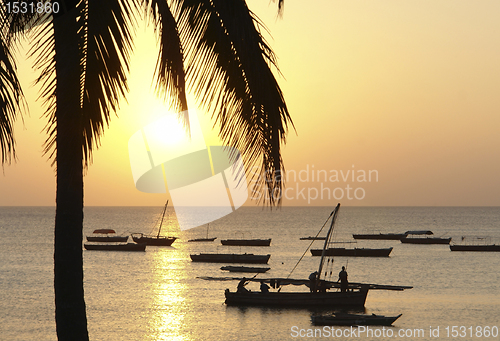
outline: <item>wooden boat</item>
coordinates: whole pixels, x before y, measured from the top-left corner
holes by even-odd
[[[124,236],[116,235],[116,231],[112,229],[98,229],[93,231],[93,235],[90,236],[86,236],[87,241],[90,242],[127,242],[128,238],[128,236]]]
[[[450,245],[450,250],[453,251],[460,251],[479,252],[500,252],[500,245],[491,244],[489,245],[459,245],[455,244],[457,245]]]
[[[366,248],[354,248],[350,249],[342,248],[330,248],[326,249],[325,254],[327,256],[336,256],[359,257],[389,257],[389,255],[393,249],[392,247],[388,248],[382,248],[378,249]],[[321,249],[311,249],[312,256],[321,256],[324,250]]]
[[[301,240],[324,240],[327,238],[325,237],[319,237],[307,236],[309,237],[304,237],[298,238]]]
[[[223,245],[238,246],[270,246],[271,240],[272,239],[228,239],[224,240],[221,240],[221,244]]]
[[[85,243],[83,247],[87,250],[110,251],[145,251],[146,247],[146,244],[128,243],[114,243],[110,244],[104,243],[98,243],[94,244],[90,243]]]
[[[371,325],[380,326],[391,326],[394,321],[398,319],[402,314],[395,316],[386,316],[371,314],[373,315],[357,314],[351,314],[338,313],[331,315],[320,315],[312,316],[311,319],[313,325],[322,326],[326,325],[343,326]]]
[[[224,266],[219,269],[224,270],[231,272],[235,272],[254,273],[263,273],[267,272],[270,268],[268,267],[264,268],[258,267],[234,266]]]
[[[452,238],[451,237],[447,238],[437,237],[410,237],[406,236],[408,237],[403,238],[400,240],[402,243],[413,244],[449,244]]]
[[[199,254],[191,254],[190,257],[193,262],[200,262],[223,263],[239,263],[262,264],[267,264],[268,261],[271,255],[266,255],[242,254],[229,254],[207,253],[201,253]]]
[[[208,238],[208,234],[209,224],[207,224],[207,231],[206,238],[203,238],[189,239],[188,242],[212,242],[218,237]]]
[[[325,307],[329,308],[346,306],[353,307],[363,307],[365,303],[367,295],[370,289],[398,290],[403,290],[412,287],[380,286],[371,284],[355,283],[349,283],[347,291],[333,290],[331,289],[340,289],[340,284],[335,282],[324,279],[320,276],[325,276],[323,269],[325,263],[326,251],[328,244],[333,237],[333,230],[335,221],[339,210],[340,205],[339,203],[330,215],[331,219],[331,224],[326,237],[324,244],[317,274],[319,274],[316,280],[312,281],[308,279],[292,279],[288,278],[280,279],[240,279],[244,281],[262,281],[266,283],[270,283],[272,288],[279,288],[278,291],[265,293],[247,291],[243,290],[232,292],[228,289],[225,290],[225,301],[226,305],[241,306],[249,305],[264,306],[301,307]],[[280,290],[287,285],[294,285],[306,287],[308,291],[301,291],[285,292]],[[328,264],[333,264],[333,262],[328,262]]]
[[[170,246],[178,237],[166,236],[160,236],[161,229],[166,212],[168,204],[168,199],[164,208],[159,226],[157,236],[151,235],[145,235],[142,233],[132,233],[132,239],[137,243],[145,243],[146,245],[159,246]]]
[[[403,233],[379,233],[377,234],[353,234],[353,238],[355,239],[372,240],[399,240],[406,237],[407,234]]]

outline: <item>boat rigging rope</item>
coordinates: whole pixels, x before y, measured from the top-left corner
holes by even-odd
[[[287,279],[288,279],[301,261],[314,242],[321,232],[332,215],[334,214],[335,210],[331,212],[331,213],[321,228],[316,235],[302,255],[296,264],[290,272],[286,278]]]

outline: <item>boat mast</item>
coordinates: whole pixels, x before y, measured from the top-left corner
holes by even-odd
[[[330,228],[325,239],[325,241],[322,252],[321,256],[320,265],[319,263],[318,277],[316,282],[317,284],[321,276],[327,247],[330,240],[332,236],[332,233],[337,215],[340,206],[340,202],[334,210]]]
[[[161,221],[159,226],[159,230],[157,236],[158,239],[161,231],[161,229],[162,225],[166,211],[168,204],[169,201],[167,199],[167,202],[164,208]]]

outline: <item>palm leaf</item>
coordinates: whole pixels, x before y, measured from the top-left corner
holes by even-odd
[[[84,133],[84,147],[85,163],[88,164],[94,147],[99,145],[99,137],[103,133],[105,125],[109,124],[111,111],[117,111],[119,99],[128,91],[126,75],[129,69],[128,63],[132,46],[132,37],[131,30],[135,19],[132,10],[136,5],[135,1],[119,0],[87,0],[87,6],[82,8],[82,14],[80,18],[81,51],[82,83],[82,101]]]
[[[149,18],[152,22],[158,35],[158,40],[160,45],[160,49],[156,67],[157,89],[159,94],[170,99],[170,103],[177,112],[184,112],[188,109],[185,90],[185,82],[184,59],[183,50],[180,39],[176,21],[170,9],[166,0],[145,0],[144,4]],[[189,131],[189,126],[188,115],[180,117]]]
[[[24,98],[20,83],[17,77],[15,61],[11,52],[15,47],[14,41],[9,31],[11,22],[15,19],[13,15],[9,15],[5,12],[5,8],[3,5],[0,9],[0,104],[0,164],[9,163],[16,157],[15,150],[15,140],[13,128],[14,123],[19,113],[26,109]]]
[[[176,3],[176,13],[181,37],[187,52],[189,85],[206,108],[212,112],[221,129],[220,135],[224,142],[239,149],[250,164],[250,168],[260,161],[260,170],[253,180],[255,184],[254,191],[266,190],[267,196],[260,197],[271,204],[280,203],[283,183],[280,176],[284,170],[280,152],[280,144],[284,143],[288,124],[292,124],[282,92],[270,68],[277,68],[275,56],[260,33],[261,25],[259,21],[242,0],[229,1],[217,0],[209,1],[181,0]]]

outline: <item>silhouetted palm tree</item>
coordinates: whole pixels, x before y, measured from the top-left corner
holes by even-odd
[[[213,113],[220,126],[220,135],[225,142],[238,148],[250,164],[261,162],[261,177],[256,186],[270,194],[269,201],[272,205],[279,200],[282,184],[279,174],[283,169],[279,145],[285,141],[287,126],[291,121],[282,93],[270,68],[277,68],[274,54],[260,33],[262,25],[243,0],[162,0],[59,0],[59,11],[48,18],[22,13],[15,13],[13,1],[4,1],[0,14],[1,23],[0,30],[0,145],[3,163],[10,162],[15,155],[12,125],[22,106],[22,92],[17,78],[12,52],[17,43],[25,37],[29,37],[35,66],[40,72],[37,82],[42,85],[41,97],[45,100],[48,134],[45,150],[55,162],[57,172],[54,271],[57,336],[59,340],[88,340],[87,324],[83,288],[82,234],[83,222],[83,171],[89,164],[93,149],[99,145],[99,139],[119,101],[126,93],[129,55],[133,49],[131,31],[138,15],[146,12],[146,17],[154,23],[160,44],[160,51],[156,70],[157,88],[160,94],[171,100],[170,104],[178,111],[186,110],[185,79],[203,105]]]

